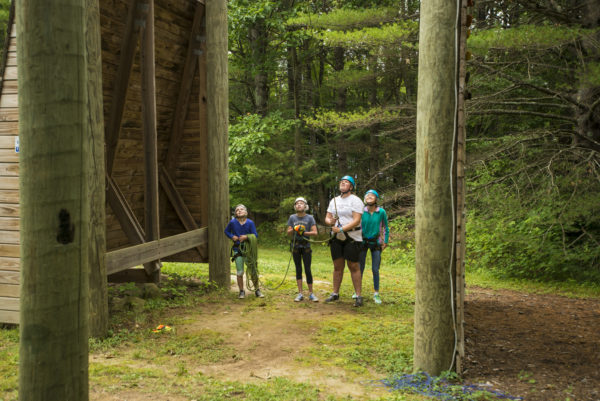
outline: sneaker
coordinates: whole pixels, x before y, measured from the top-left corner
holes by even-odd
[[[303,300],[304,298],[304,297],[302,293],[299,293],[294,300],[295,302],[299,302]]]
[[[363,306],[363,300],[362,296],[357,296],[355,300],[355,304],[354,305],[355,307],[359,307]]]
[[[339,295],[337,294],[332,294],[324,301],[327,303],[339,300]]]
[[[381,296],[380,298],[379,294],[375,294],[373,297],[374,302],[377,304],[381,304],[382,303]]]
[[[245,291],[241,290],[239,293],[238,298],[241,299],[245,298]]]
[[[256,297],[263,298],[264,298],[264,296],[260,290],[258,288],[255,292]]]
[[[312,293],[310,293],[309,298],[309,300],[314,302],[318,302],[320,300]]]
[[[355,292],[352,296],[352,299],[356,299],[357,297],[356,293]]]

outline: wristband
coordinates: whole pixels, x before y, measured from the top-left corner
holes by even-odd
[[[340,233],[343,233],[344,232],[343,227],[340,227]]]

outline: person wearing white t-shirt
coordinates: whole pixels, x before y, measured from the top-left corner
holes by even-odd
[[[364,208],[362,200],[351,192],[355,189],[355,180],[348,175],[341,178],[339,185],[341,195],[331,200],[328,206],[325,223],[331,226],[334,236],[330,242],[330,249],[334,267],[333,278],[333,292],[324,302],[331,302],[339,300],[339,291],[343,277],[344,266],[346,263],[350,272],[356,295],[354,306],[363,306],[363,299],[361,295],[362,278],[360,273],[359,258],[362,247],[361,219]]]

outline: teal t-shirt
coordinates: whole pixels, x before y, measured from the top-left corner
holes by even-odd
[[[368,207],[365,207],[362,216],[362,220],[361,222],[363,239],[367,239],[372,240],[377,238],[378,244],[388,243],[389,237],[389,231],[387,213],[383,208],[379,207],[372,213],[368,212]]]

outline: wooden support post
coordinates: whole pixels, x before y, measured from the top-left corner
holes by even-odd
[[[207,62],[206,39],[206,13],[204,13],[202,18],[200,32],[201,46],[197,56],[198,60],[199,96],[199,102],[200,108],[199,113],[200,133],[199,131],[200,143],[200,168],[201,174],[199,187],[203,189],[200,194],[200,209],[202,212],[200,222],[201,227],[208,226],[208,215],[210,214],[209,205],[209,178],[210,172],[208,160],[208,135],[207,112]]]
[[[159,201],[157,141],[156,112],[155,58],[154,47],[154,0],[150,0],[146,3],[141,3],[146,14],[145,23],[141,30],[141,44],[140,49],[142,85],[142,111],[144,146],[145,172],[145,217],[144,221],[146,242],[154,241],[159,239]],[[158,282],[160,277],[160,270],[146,271],[151,275],[154,282]]]
[[[455,250],[456,254],[455,271],[455,314],[457,343],[456,358],[456,373],[462,374],[464,363],[465,350],[464,335],[464,314],[465,280],[466,225],[465,214],[466,180],[465,181],[466,149],[465,80],[466,74],[466,43],[468,26],[466,26],[467,16],[467,0],[461,0],[459,38],[459,47],[458,90],[456,160],[456,238]]]
[[[139,31],[141,27],[139,11],[139,0],[130,0],[125,32],[121,44],[120,60],[118,68],[111,101],[111,106],[108,120],[105,127],[106,155],[106,171],[109,177],[112,173],[118,142],[122,118],[126,101],[127,91],[137,45],[136,35]]]
[[[90,187],[91,215],[91,239],[89,243],[90,249],[90,314],[89,318],[90,336],[95,337],[105,337],[108,331],[109,318],[108,309],[107,279],[105,262],[106,244],[105,190],[104,129],[102,82],[101,38],[100,33],[100,17],[98,0],[86,0],[86,52],[88,71],[88,94],[89,130],[92,142],[91,156],[93,160],[94,171],[89,182]]]
[[[438,375],[443,371],[453,368],[455,337],[452,303],[453,298],[452,287],[455,260],[454,249],[455,245],[453,216],[454,202],[450,177],[454,174],[453,157],[453,137],[455,129],[455,86],[456,82],[455,39],[457,4],[443,0],[432,0],[421,3],[419,42],[419,72],[417,110],[417,142],[415,208],[416,272],[414,335],[414,371],[424,371],[432,375]]]
[[[89,243],[91,238],[90,185],[94,174],[88,106],[88,70],[85,52],[85,2],[80,0],[60,0],[49,5],[47,0],[20,1],[17,8],[19,95],[21,258],[21,295],[19,371],[19,399],[23,401],[42,400],[88,400]]]
[[[231,286],[230,275],[229,246],[223,231],[228,218],[229,204],[228,163],[228,60],[227,5],[226,0],[211,0],[206,3],[207,60],[207,94],[206,98],[207,112],[208,142],[208,196],[209,210],[208,219],[209,241],[209,279],[225,289]],[[204,100],[200,99],[201,108],[204,104]]]

